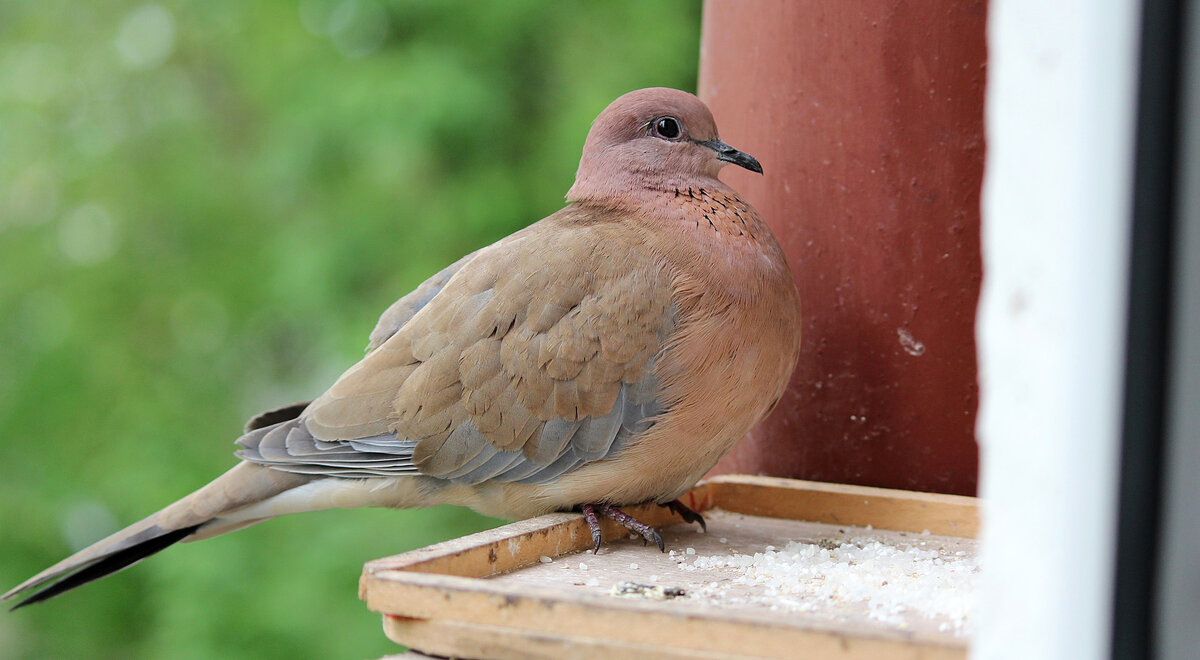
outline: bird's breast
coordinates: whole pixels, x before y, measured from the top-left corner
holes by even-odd
[[[672,305],[678,320],[656,363],[655,374],[660,385],[659,398],[665,411],[654,424],[614,458],[583,467],[553,487],[553,497],[564,502],[599,501],[626,504],[648,500],[669,501],[692,486],[767,413],[786,387],[799,350],[799,300],[786,260],[773,235],[752,207],[720,190],[686,188],[670,195],[675,211],[668,230],[657,232],[652,241],[672,280]]]

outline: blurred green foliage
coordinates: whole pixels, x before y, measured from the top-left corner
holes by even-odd
[[[654,85],[694,88],[699,36],[699,2],[388,2],[349,0],[163,2],[4,1],[0,13],[0,585],[13,585],[71,552],[194,489],[232,465],[231,442],[245,419],[261,409],[313,397],[357,358],[379,311],[443,265],[561,207],[590,121],[610,100],[630,89]],[[293,516],[214,540],[177,546],[128,571],[42,605],[0,615],[0,656],[20,658],[360,658],[395,651],[355,593],[362,562],[494,525],[469,511],[446,508],[426,511],[339,511]]]

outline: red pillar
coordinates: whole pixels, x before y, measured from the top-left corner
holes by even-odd
[[[979,201],[984,149],[983,118],[986,1],[956,0],[822,2],[797,0],[710,0],[705,5],[699,95],[712,107],[725,140],[763,162],[764,178],[729,168],[724,176],[769,220],[787,251],[802,298],[803,351],[789,391],[773,415],[714,470],[973,495],[978,477],[974,425],[978,400],[974,324],[981,276]]]

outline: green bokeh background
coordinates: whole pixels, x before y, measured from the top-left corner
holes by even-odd
[[[590,121],[613,97],[652,84],[694,89],[701,13],[699,2],[382,2],[371,0],[135,2],[0,1],[0,586],[11,586],[69,553],[189,492],[232,465],[232,442],[245,419],[264,408],[311,398],[358,358],[379,312],[440,267],[561,207]],[[364,658],[396,651],[355,594],[362,562],[498,524],[463,509],[440,508],[426,511],[332,511],[285,518],[204,543],[179,545],[133,569],[45,604],[0,615],[0,658]]]

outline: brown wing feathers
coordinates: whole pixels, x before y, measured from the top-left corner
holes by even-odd
[[[530,239],[507,241],[506,250],[485,249],[437,275],[436,291],[424,285],[408,297],[412,315],[297,419],[241,437],[239,458],[296,473],[348,477],[424,475],[467,485],[489,480],[545,483],[585,463],[609,457],[662,410],[655,400],[654,359],[675,324],[666,275],[642,268],[621,271],[621,259],[598,260],[594,253],[582,254]],[[583,271],[578,277],[552,278],[548,275],[569,268]],[[595,244],[574,234],[563,244]],[[543,267],[532,270],[519,262],[537,259]]]

